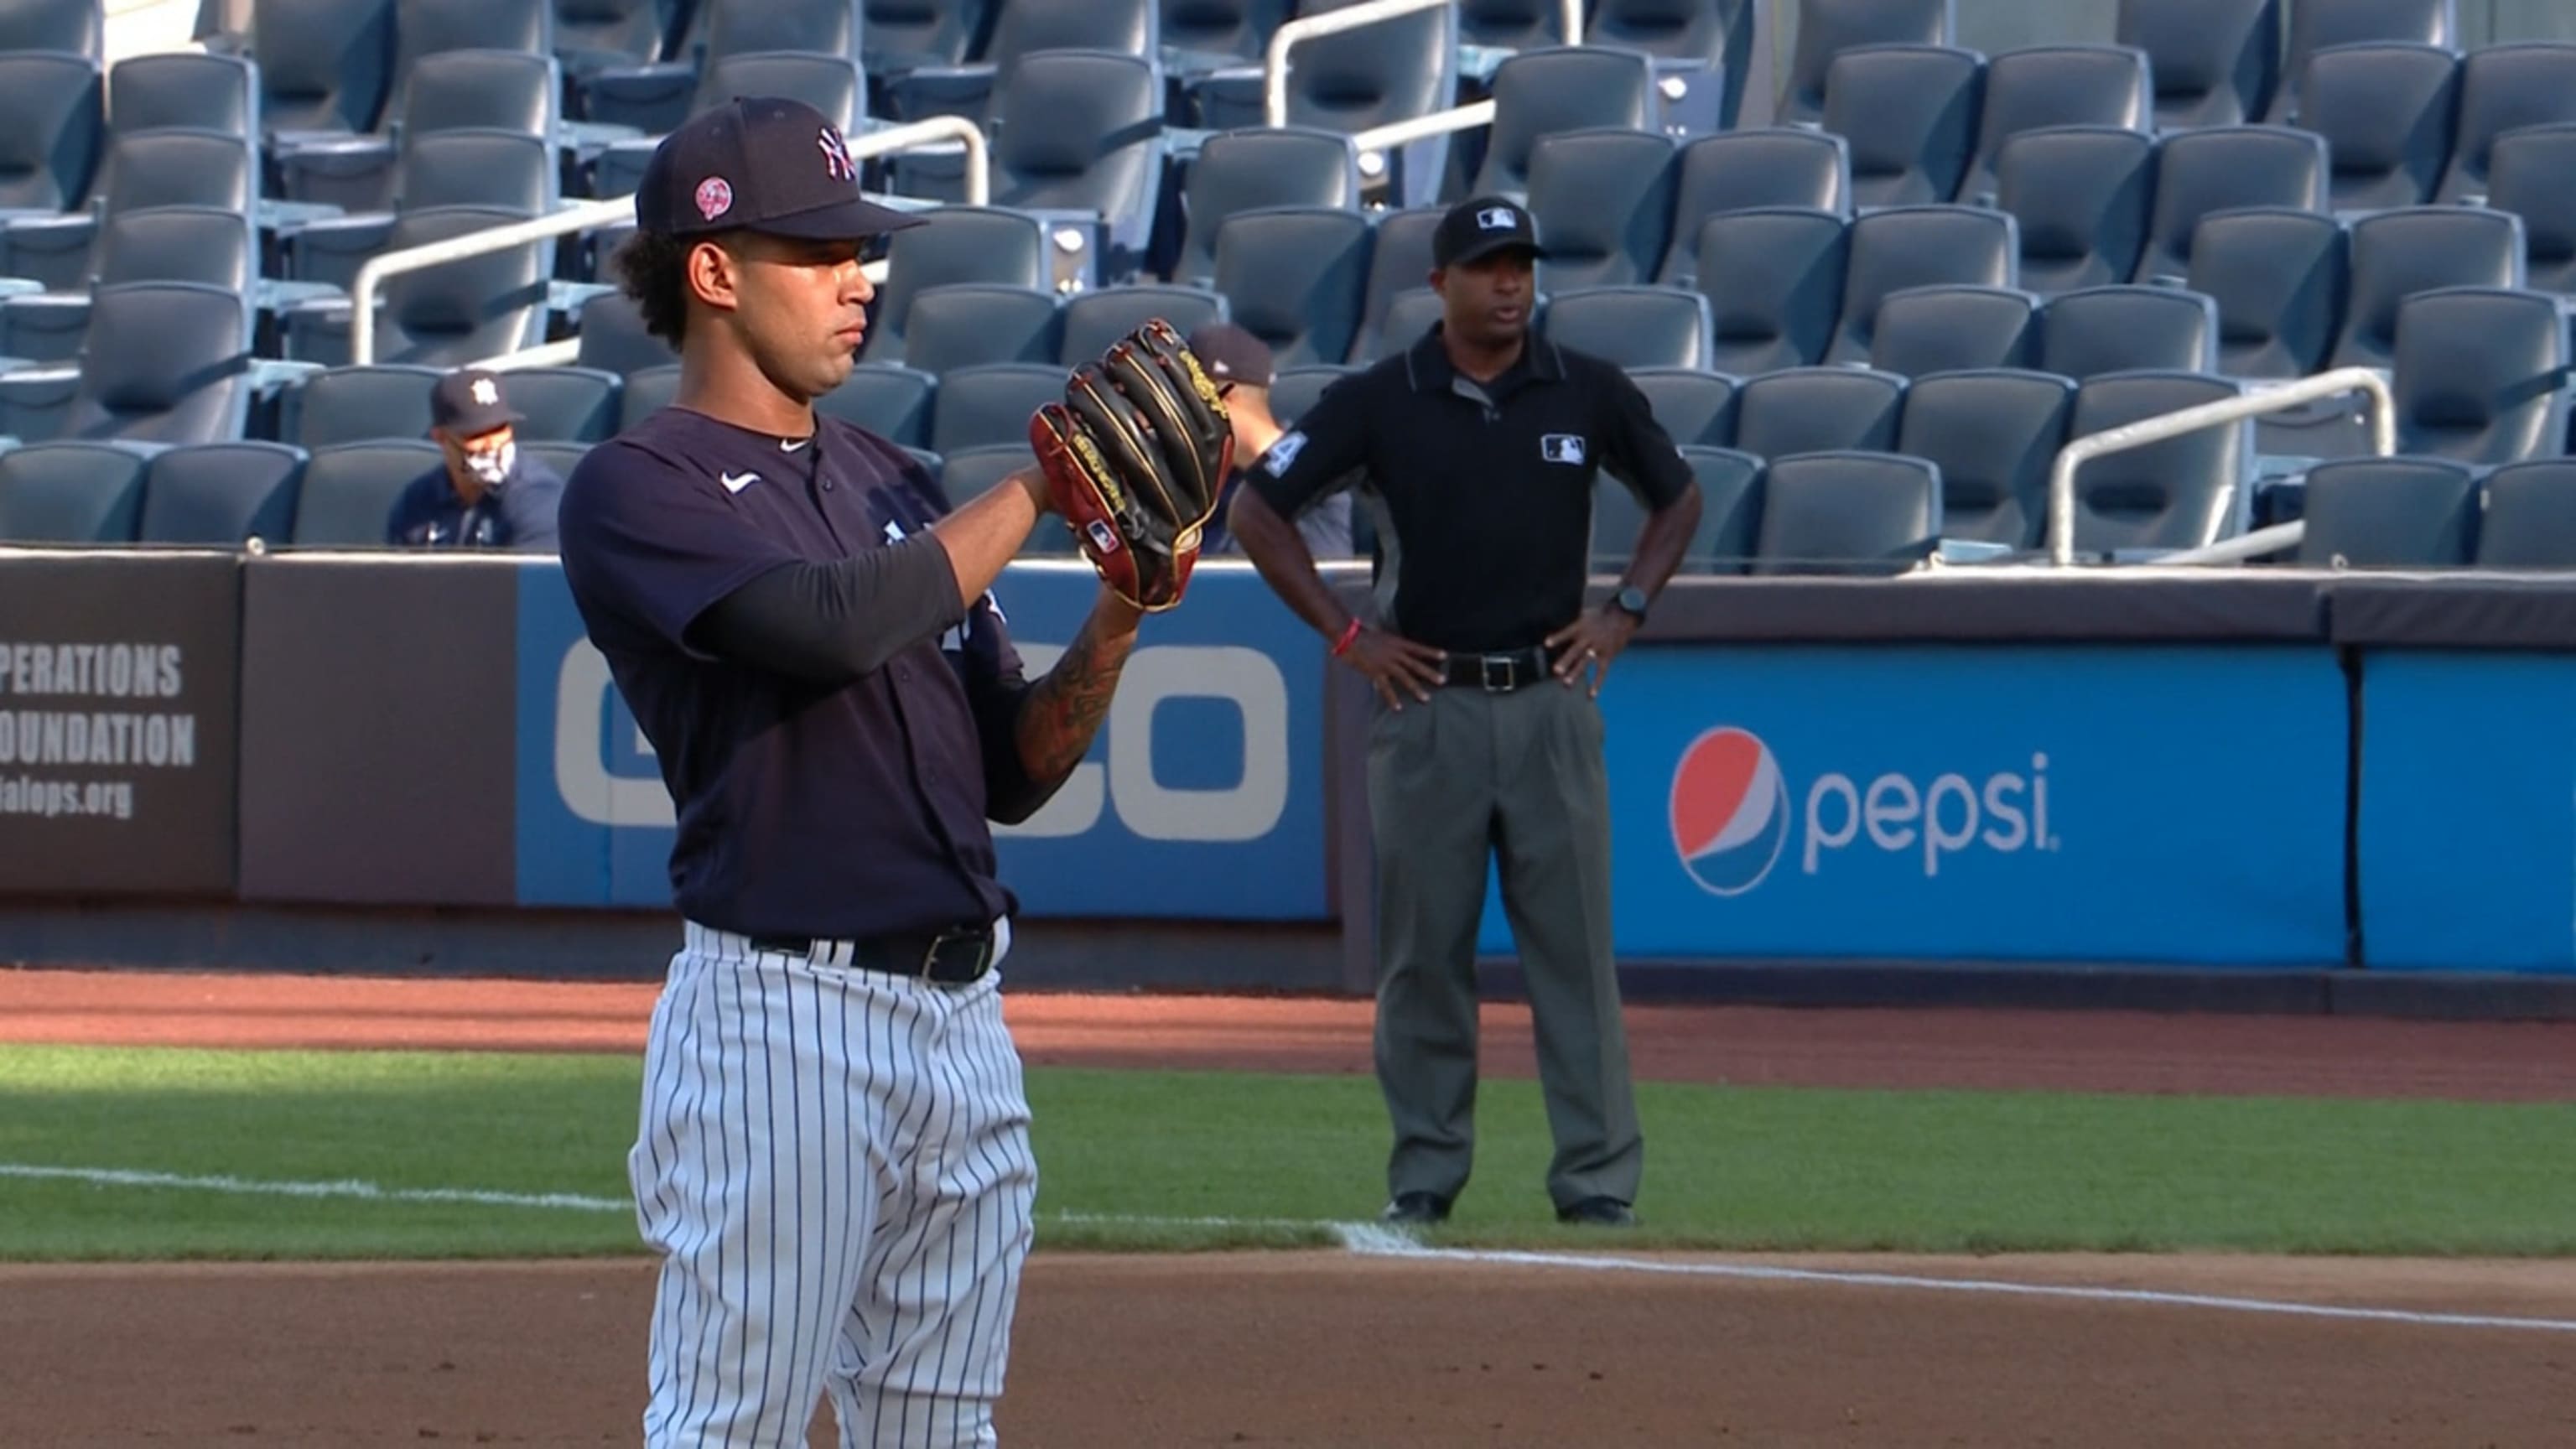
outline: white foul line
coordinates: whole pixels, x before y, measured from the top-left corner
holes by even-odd
[[[313,1198],[350,1198],[375,1201],[457,1203],[528,1208],[632,1212],[632,1201],[564,1193],[524,1194],[485,1190],[393,1188],[358,1180],[330,1182],[254,1180],[227,1176],[188,1176],[169,1173],[0,1163],[0,1178],[76,1181],[102,1186],[157,1187],[239,1194]]]

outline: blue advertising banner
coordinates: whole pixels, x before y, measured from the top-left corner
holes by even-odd
[[[1612,808],[1616,937],[1622,955],[1670,958],[1872,958],[2312,966],[2339,963],[2345,955],[2346,684],[2326,648],[2155,646],[1678,646],[1643,646],[1624,657],[1602,698]],[[1497,901],[1488,896],[1480,949],[1508,955],[1510,938]]]
[[[1322,769],[1322,641],[1284,609],[1248,566],[1200,565],[1185,607],[1147,620],[1093,751],[1047,807],[1023,825],[995,830],[1003,875],[1029,915],[1256,920],[1326,919]],[[559,568],[530,569],[522,581],[518,629],[517,859],[522,904],[666,906],[673,815],[653,757],[584,633]],[[1080,562],[1015,562],[993,589],[1032,678],[1054,664],[1096,598],[1097,578]],[[1117,873],[1092,869],[1107,850],[1123,862]]]
[[[2386,969],[2576,973],[2576,746],[2568,721],[2576,715],[2576,656],[2536,653],[2374,651],[2364,654],[2357,868],[2364,963]]]

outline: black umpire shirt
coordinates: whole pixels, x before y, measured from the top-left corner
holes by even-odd
[[[989,797],[1028,789],[1012,735],[1023,668],[990,595],[962,609],[943,553],[934,576],[912,575],[917,616],[931,625],[876,668],[840,684],[820,684],[715,656],[698,627],[712,606],[752,580],[801,561],[828,563],[891,546],[929,526],[943,510],[935,485],[903,450],[845,423],[822,418],[811,441],[786,440],[673,407],[589,450],[568,481],[559,516],[563,567],[588,631],[655,752],[678,816],[670,868],[679,912],[706,926],[749,934],[846,938],[980,924],[1017,909],[998,877],[986,812]]]
[[[1381,598],[1392,573],[1392,603],[1384,625],[1409,638],[1454,652],[1500,652],[1531,647],[1580,615],[1588,572],[1593,488],[1601,467],[1632,485],[1649,508],[1664,508],[1687,490],[1693,475],[1643,395],[1615,364],[1532,337],[1513,367],[1483,386],[1455,372],[1437,325],[1414,346],[1332,386],[1263,456],[1250,481],[1264,501],[1286,518],[1353,468],[1365,467],[1368,487],[1383,501]]]

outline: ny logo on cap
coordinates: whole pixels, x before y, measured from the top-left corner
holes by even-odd
[[[496,405],[498,401],[498,391],[495,382],[488,378],[478,378],[471,385],[470,390],[473,401],[478,405],[487,407]]]
[[[1512,230],[1518,225],[1518,214],[1510,207],[1493,207],[1479,211],[1477,220],[1481,228],[1489,230]]]
[[[818,146],[823,153],[828,171],[834,179],[845,182],[856,181],[856,169],[843,138],[837,129],[826,125],[818,136]]]

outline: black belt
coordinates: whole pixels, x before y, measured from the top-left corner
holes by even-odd
[[[1476,687],[1492,693],[1507,692],[1548,680],[1552,675],[1552,659],[1544,646],[1531,646],[1522,649],[1493,653],[1449,653],[1443,683],[1455,687]]]
[[[994,967],[996,936],[990,925],[954,928],[936,933],[913,933],[849,940],[780,936],[755,936],[748,939],[754,950],[804,957],[818,965],[850,968],[944,984],[968,984],[980,979]]]

